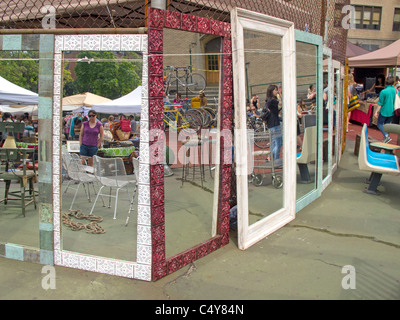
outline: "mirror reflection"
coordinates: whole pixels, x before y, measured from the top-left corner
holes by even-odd
[[[283,119],[282,115],[289,107],[282,104],[282,76],[281,37],[274,35],[259,32],[244,30],[245,72],[246,76],[247,126],[248,158],[248,191],[249,225],[275,212],[283,207]]]
[[[334,95],[333,100],[334,98],[333,105],[334,105],[333,120],[333,165],[337,164],[338,160],[337,151],[338,153],[338,138],[340,130],[340,124],[338,120],[339,118],[340,120],[340,114],[341,107],[339,103],[341,101],[340,96],[341,90],[340,69],[336,68],[334,68]]]
[[[17,244],[35,248],[39,248],[38,187],[37,173],[38,169],[38,144],[37,140],[38,130],[38,95],[39,53],[35,51],[0,51],[0,80],[2,91],[0,98],[0,188],[0,242]]]
[[[322,179],[326,178],[329,172],[329,151],[328,153],[329,147],[329,136],[332,136],[332,131],[329,130],[330,107],[329,98],[329,89],[331,85],[331,76],[329,68],[329,61],[330,57],[325,55],[323,57],[324,62],[323,79],[323,172]]]
[[[166,163],[164,167],[165,207],[165,226],[166,258],[170,257],[209,239],[213,236],[213,213],[217,206],[214,197],[217,187],[215,182],[218,169],[216,158],[218,127],[220,71],[221,54],[220,56],[221,38],[217,36],[174,30],[165,28],[163,32],[164,54],[163,58],[164,78],[164,107],[163,116],[164,126]]]
[[[143,61],[140,52],[66,51],[63,55],[63,65],[62,131],[62,207],[61,218],[63,250],[128,261],[136,261],[137,196],[138,160],[139,155],[141,104],[141,85]]]
[[[316,188],[316,174],[317,152],[316,148],[317,144],[317,75],[317,46],[299,41],[296,41],[296,60],[297,82],[297,105],[296,109],[297,113],[297,177],[296,198],[299,199]]]

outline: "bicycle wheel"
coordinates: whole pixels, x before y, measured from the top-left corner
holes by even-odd
[[[202,121],[199,115],[195,112],[191,112],[191,110],[190,110],[184,114],[184,116],[186,120],[189,124],[189,128],[195,131],[196,132],[200,131],[200,130],[202,127]]]
[[[214,108],[208,107],[203,108],[206,110],[211,114],[212,118],[210,125],[211,129],[212,128],[217,126],[217,110],[212,109]]]
[[[170,113],[168,112],[164,112],[163,115],[164,127],[164,131],[168,131],[170,127],[171,128],[176,130],[176,120],[174,116]]]
[[[204,128],[208,128],[211,122],[211,116],[209,112],[203,108],[198,108],[198,111],[202,113],[203,120],[203,124],[202,127]]]
[[[206,120],[204,126],[208,128],[212,125],[215,115],[214,111],[210,108],[204,107],[203,109],[206,114]]]
[[[201,90],[204,90],[206,87],[206,82],[205,78],[201,75],[196,73],[192,73],[194,74],[188,75],[188,80],[187,87],[189,91],[193,93],[197,93]]]
[[[200,125],[200,127],[203,127],[204,121],[204,115],[202,111],[201,112],[200,108],[195,108],[188,110],[185,114],[185,115],[189,113],[190,114],[194,114],[198,117]]]
[[[269,136],[268,129],[262,126],[258,126],[254,131],[254,144],[258,147],[262,149],[265,149],[269,147],[270,145],[270,141]]]

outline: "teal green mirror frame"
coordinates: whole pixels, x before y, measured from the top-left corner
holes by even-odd
[[[316,86],[317,94],[317,153],[316,166],[317,170],[315,178],[315,188],[300,198],[296,200],[296,213],[321,196],[322,188],[322,169],[323,165],[322,152],[323,130],[322,107],[323,101],[322,97],[323,89],[323,41],[322,37],[317,35],[298,30],[295,30],[295,41],[315,45],[317,51],[316,55],[317,57],[316,61],[317,65],[316,72],[317,70],[317,84]]]
[[[53,61],[54,35],[10,34],[6,35],[0,35],[0,50],[7,51],[39,51],[39,103],[38,120],[40,129],[38,139],[39,137],[38,155],[39,165],[38,172],[39,178],[38,182],[39,196],[37,200],[39,217],[38,233],[39,237],[37,248],[20,244],[8,243],[0,243],[0,256],[16,260],[32,262],[48,265],[53,265],[53,226],[52,221],[53,217],[52,198],[53,191],[52,172],[52,115],[53,73]]]

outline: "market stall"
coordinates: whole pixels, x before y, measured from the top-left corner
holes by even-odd
[[[373,69],[395,67],[400,66],[400,39],[391,44],[378,50],[364,54],[349,58],[349,67],[360,68],[369,68]],[[360,107],[352,111],[350,120],[356,121],[362,124],[366,124],[368,125],[377,123],[373,118],[374,108],[376,109],[377,97],[365,100],[361,96]],[[365,86],[364,89],[368,89]]]
[[[38,94],[26,89],[19,86],[1,77],[0,78],[0,105],[38,105]]]
[[[142,90],[142,86],[138,86],[137,88],[128,94],[117,99],[111,101],[95,104],[91,108],[100,113],[122,113],[126,114],[139,113],[141,112]]]

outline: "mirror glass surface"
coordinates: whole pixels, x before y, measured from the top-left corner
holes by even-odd
[[[0,202],[0,242],[22,245],[35,248],[39,248],[39,218],[38,205],[35,206],[30,195],[30,182],[26,184],[26,199],[25,204],[29,203],[25,208],[25,216],[24,216],[20,199],[4,201]],[[17,97],[15,102],[0,106],[1,110],[1,121],[5,120],[4,116],[6,112],[11,113],[12,121],[25,123],[25,129],[21,132],[10,133],[2,132],[1,145],[4,147],[11,144],[2,145],[3,141],[9,135],[13,136],[17,148],[28,148],[34,152],[28,154],[28,160],[26,163],[26,170],[33,169],[33,164],[35,163],[37,174],[38,162],[38,145],[37,141],[38,123],[38,115],[37,104],[27,105],[21,104]],[[39,51],[0,51],[0,76],[13,84],[37,94],[38,91],[39,59]],[[22,166],[24,161],[19,156],[18,159],[10,159],[7,174],[12,176],[21,174],[23,170]],[[17,195],[21,195],[21,183],[15,179],[12,179],[9,185],[9,199],[13,198],[15,199]],[[0,200],[5,199],[6,180],[0,179]],[[36,203],[39,203],[37,179],[33,178],[32,182],[35,190]],[[6,164],[2,155],[1,157],[0,172],[5,174]],[[10,87],[6,86],[1,89],[7,92]],[[15,192],[15,196],[10,194]]]
[[[283,162],[283,112],[289,111],[291,107],[282,105],[282,60],[281,37],[277,35],[269,34],[246,29],[243,31],[244,43],[245,75],[247,125],[247,141],[248,151],[247,155],[248,167],[248,221],[249,225],[253,224],[258,221],[275,212],[283,207],[283,177],[284,173]],[[268,116],[266,110],[271,111]]]
[[[164,76],[164,110],[163,114],[164,126],[166,163],[164,167],[165,202],[165,237],[166,257],[169,258],[213,237],[213,213],[218,205],[214,200],[217,188],[216,177],[219,171],[216,161],[218,128],[218,121],[220,86],[221,38],[216,36],[164,28],[163,33],[164,54],[163,58]]]
[[[331,111],[330,109],[331,105],[329,97],[329,93],[332,92],[332,75],[329,69],[331,65],[332,60],[328,55],[324,55],[323,58],[324,62],[323,79],[323,106],[322,110],[323,114],[323,172],[322,179],[324,179],[328,176],[329,172],[329,137],[332,137],[332,126],[329,125],[329,121],[333,121],[333,119],[330,120],[331,114],[330,116]]]
[[[297,119],[297,175],[296,198],[299,199],[316,188],[317,160],[317,152],[316,148],[317,144],[317,109],[317,84],[318,80],[317,73],[317,46],[296,40],[296,60],[297,82],[297,107],[296,105]]]
[[[334,86],[333,91],[334,89],[333,106],[334,106],[333,110],[333,165],[338,164],[338,144],[339,140],[340,124],[338,119],[340,119],[340,113],[341,107],[340,103],[341,99],[341,88],[340,69],[335,67],[333,71],[334,71],[333,80],[334,78]]]
[[[66,251],[127,261],[136,261],[138,194],[135,181],[139,171],[135,168],[135,158],[140,155],[139,146],[140,142],[141,92],[143,61],[141,52],[127,51],[64,51],[62,58],[62,100],[60,104],[62,109],[61,125],[62,129],[61,142],[62,174],[61,193],[62,201],[60,222],[61,226],[62,249]],[[83,133],[83,137],[90,134],[88,126],[92,127],[98,122],[104,133],[103,143],[97,151],[100,161],[92,163],[90,158],[82,157],[84,151],[80,147],[79,136]],[[95,121],[93,119],[91,110],[97,110]],[[94,140],[98,141],[99,135],[95,135]],[[129,93],[129,99],[124,100]]]

